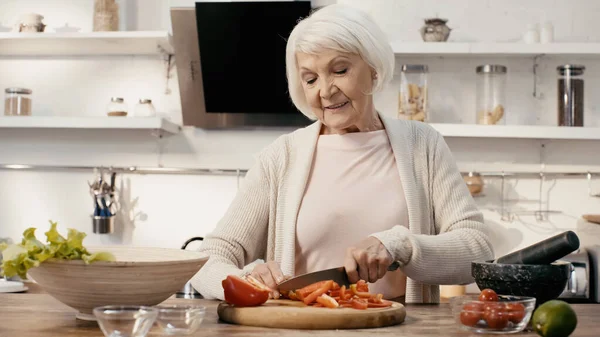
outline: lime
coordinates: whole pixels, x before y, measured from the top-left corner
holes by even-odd
[[[532,327],[537,334],[543,337],[567,337],[575,330],[577,323],[577,318],[576,314],[570,305],[564,301],[556,300],[551,300],[540,305],[534,312],[532,320]]]

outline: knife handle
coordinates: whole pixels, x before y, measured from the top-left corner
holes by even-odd
[[[394,262],[388,267],[388,271],[393,271],[397,270],[400,266],[400,262],[396,261]]]

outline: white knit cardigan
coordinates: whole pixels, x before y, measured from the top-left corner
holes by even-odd
[[[389,119],[381,116],[393,150],[407,203],[409,223],[397,225],[383,232],[373,233],[401,264],[403,271],[407,276],[406,303],[439,303],[439,285],[473,283],[470,270],[472,261],[493,259],[494,253],[483,220],[458,170],[449,148],[440,134],[426,123]],[[258,263],[274,260],[279,263],[284,274],[294,276],[295,260],[295,229],[298,212],[307,183],[321,126],[319,121],[309,126],[282,136],[260,152],[256,162],[248,172],[235,198],[213,232],[206,236],[200,250],[210,256],[209,260],[191,280],[192,285],[207,299],[224,299],[221,281],[231,274],[241,275],[250,271]]]

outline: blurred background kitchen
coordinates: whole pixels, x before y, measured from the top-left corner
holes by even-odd
[[[229,125],[224,128],[200,127],[195,121],[194,106],[181,93],[181,74],[190,74],[185,54],[179,58],[171,10],[177,7],[194,7],[195,0],[133,0],[107,1],[81,0],[0,0],[0,87],[4,92],[5,113],[0,120],[0,239],[17,241],[26,227],[48,228],[50,219],[58,222],[60,232],[72,227],[87,233],[86,243],[170,247],[180,247],[188,238],[209,234],[227,208],[257,152],[294,126]],[[599,243],[600,225],[582,219],[583,214],[600,214],[600,96],[594,93],[600,86],[600,31],[595,27],[600,5],[597,0],[324,0],[311,2],[314,8],[336,2],[350,4],[368,11],[386,31],[397,55],[397,76],[391,88],[375,97],[378,109],[393,117],[406,118],[399,110],[408,82],[426,88],[426,119],[443,133],[495,236],[497,257],[566,230],[575,230],[584,246]],[[576,120],[559,119],[558,83],[562,76],[556,68],[566,64],[586,67],[569,67],[576,79],[584,79],[584,87],[574,87]],[[503,103],[502,119],[486,119],[477,114],[485,99]],[[445,42],[425,43],[421,28],[436,30],[445,24],[452,29]],[[93,233],[93,215],[114,214],[112,233]],[[122,172],[128,167],[163,168],[167,171]],[[492,94],[476,91],[489,82],[500,83]],[[403,65],[418,65],[416,73],[402,72]],[[446,24],[440,20],[424,21],[429,18],[447,18]],[[112,184],[110,166],[117,173]],[[173,169],[192,169],[174,174]],[[19,107],[7,106],[19,100]],[[98,182],[101,173],[105,189]]]

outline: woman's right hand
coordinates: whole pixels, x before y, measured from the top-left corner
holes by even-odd
[[[273,290],[271,296],[276,299],[280,297],[278,290],[278,284],[289,278],[289,277],[284,276],[277,262],[273,261],[268,262],[263,264],[259,264],[255,266],[250,275],[267,286]]]

